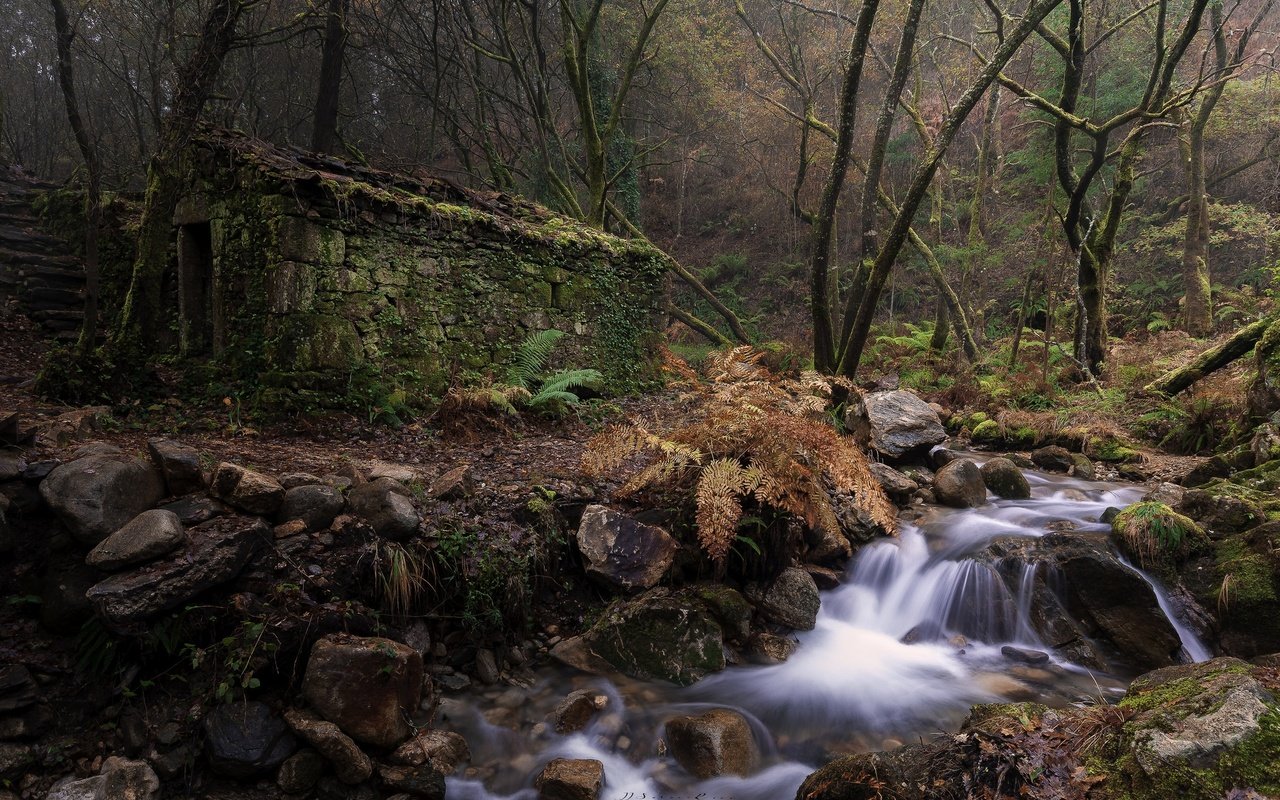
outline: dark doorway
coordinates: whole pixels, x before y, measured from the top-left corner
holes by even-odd
[[[180,350],[184,356],[197,356],[212,353],[214,339],[212,297],[213,273],[213,254],[210,222],[179,225],[178,245],[180,334]]]

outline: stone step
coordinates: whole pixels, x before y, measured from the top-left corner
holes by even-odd
[[[34,287],[39,286],[46,286],[63,289],[76,289],[82,287],[86,281],[83,270],[56,268],[19,267],[16,271],[21,283]]]
[[[13,249],[0,245],[0,264],[6,264],[51,269],[73,269],[83,272],[82,264],[78,258],[64,253],[53,253]]]
[[[61,307],[80,307],[83,303],[83,292],[75,289],[40,286],[33,286],[25,283],[22,289],[22,297],[24,302],[33,306],[38,303]]]

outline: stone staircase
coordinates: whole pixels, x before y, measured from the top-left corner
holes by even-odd
[[[37,217],[32,209],[32,203],[40,192],[56,188],[53,184],[40,181],[14,168],[0,168],[0,304],[16,306],[16,310],[38,323],[48,332],[62,338],[75,338],[83,320],[84,267],[81,260],[65,242],[42,231]]]

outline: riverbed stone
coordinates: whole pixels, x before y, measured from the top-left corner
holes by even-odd
[[[384,638],[332,634],[319,640],[313,647],[308,661],[302,689],[307,701],[326,719],[338,725],[344,733],[359,741],[385,748],[394,747],[413,732],[406,718],[414,713],[421,698],[423,678],[422,655],[406,645]]]
[[[286,794],[301,795],[309,793],[321,778],[325,766],[325,759],[318,751],[304,747],[282,763],[276,777],[277,786]]]
[[[1031,461],[1042,469],[1053,472],[1068,473],[1074,465],[1071,451],[1057,445],[1050,445],[1034,450],[1031,454]]]
[[[692,775],[703,780],[723,775],[747,776],[757,769],[760,758],[759,749],[749,723],[743,715],[730,709],[718,708],[697,715],[681,716],[667,721],[665,728],[669,750],[677,762]]]
[[[1042,651],[1018,647],[1010,645],[1006,645],[1001,648],[1001,654],[1013,661],[1034,665],[1040,665],[1047,664],[1050,659],[1049,654]]]
[[[579,689],[568,694],[548,716],[557,734],[566,735],[580,731],[586,728],[593,718],[607,706],[608,696],[596,690],[588,689]]]
[[[319,718],[313,714],[297,709],[289,709],[284,712],[285,720],[297,735],[309,742],[333,767],[336,776],[343,783],[350,785],[360,784],[369,778],[373,771],[372,762],[351,737],[347,736],[337,725]]]
[[[268,475],[227,462],[217,465],[211,484],[211,492],[229,505],[246,513],[262,516],[273,516],[279,509],[285,497],[285,489],[278,481]]]
[[[538,791],[538,800],[597,800],[603,787],[604,779],[604,766],[601,761],[590,759],[570,759],[556,758],[547,763],[535,779],[534,784]]]
[[[671,567],[679,547],[675,539],[666,531],[656,526],[648,525],[601,505],[590,505],[585,510],[576,534],[576,540],[585,560],[588,574],[615,589],[631,591],[647,589],[656,585]]]
[[[427,763],[419,766],[389,765],[379,765],[377,769],[384,790],[390,790],[404,793],[406,795],[427,800],[444,800],[446,792],[445,776],[431,764]]]
[[[247,701],[218,706],[205,717],[203,724],[207,754],[211,768],[218,774],[238,779],[249,779],[273,773],[297,750],[297,743],[287,724],[264,703],[256,701]]]
[[[798,567],[790,567],[781,571],[766,588],[755,587],[748,590],[748,599],[754,601],[762,615],[771,622],[795,630],[812,630],[815,626],[820,604],[820,598],[816,582],[808,572]]]
[[[946,440],[947,436],[937,412],[915,394],[906,390],[894,390],[861,395],[851,406],[846,419],[847,426],[856,438],[882,455],[892,459],[900,458],[914,452],[922,452]]]
[[[868,466],[872,474],[892,501],[899,505],[909,504],[912,496],[920,487],[918,483],[906,474],[880,462],[870,462]]]
[[[152,509],[143,512],[97,545],[87,556],[86,563],[102,570],[113,571],[130,565],[155,559],[182,546],[186,540],[182,524],[177,515],[170,511]]]
[[[157,504],[164,497],[164,483],[158,471],[148,462],[116,452],[89,451],[96,454],[86,455],[56,467],[40,485],[39,494],[77,540],[85,545],[94,546],[141,513]]]
[[[352,511],[370,524],[378,535],[396,541],[406,540],[418,530],[421,518],[413,504],[408,489],[398,482],[390,478],[383,477],[355,486],[351,491],[348,498]]]
[[[409,766],[419,766],[430,763],[440,772],[445,775],[451,774],[462,764],[471,760],[471,754],[466,740],[459,733],[437,730],[423,730],[418,732],[409,740],[400,745],[389,758],[390,763]]]
[[[112,576],[94,585],[86,593],[107,627],[122,633],[137,632],[152,616],[179,606],[205,591],[235,578],[270,537],[270,530],[263,520],[237,516],[219,517],[189,530],[186,546],[167,557]]]
[[[279,522],[299,520],[303,522],[307,530],[316,531],[328,528],[345,506],[345,500],[341,492],[329,486],[321,484],[310,484],[297,486],[286,490],[281,507],[276,517]]]
[[[981,468],[981,475],[987,489],[1001,498],[1010,499],[1026,499],[1031,497],[1031,492],[1029,484],[1022,472],[1012,461],[1006,458],[992,458],[983,464]]]
[[[986,504],[987,487],[980,469],[971,459],[957,459],[947,464],[939,470],[935,476],[933,490],[939,502],[949,506],[960,508],[970,508]]]

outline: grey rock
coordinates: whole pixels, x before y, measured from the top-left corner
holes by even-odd
[[[974,462],[968,459],[957,459],[945,465],[936,474],[933,489],[938,501],[946,505],[959,508],[967,508],[980,506],[986,503],[987,488],[982,472]]]
[[[548,716],[557,734],[565,735],[583,730],[595,716],[608,705],[608,696],[596,690],[588,689],[579,689],[568,694]]]
[[[806,570],[796,567],[790,567],[781,571],[768,587],[762,590],[758,588],[748,591],[748,598],[756,603],[761,613],[770,621],[794,630],[810,630],[814,628],[820,604],[818,588],[812,576]]]
[[[152,465],[139,459],[116,454],[87,455],[59,466],[40,484],[40,495],[77,540],[87,545],[94,546],[142,512],[154,506],[164,495],[163,481]]]
[[[395,764],[409,766],[419,766],[429,763],[444,775],[452,774],[462,764],[470,761],[471,755],[467,742],[460,734],[448,731],[432,730],[422,730],[395,750],[388,760]]]
[[[295,489],[302,486],[319,485],[326,483],[323,479],[309,473],[294,472],[285,474],[280,477],[280,484],[287,490]]]
[[[153,438],[148,440],[148,450],[152,460],[163,476],[170,496],[179,496],[203,490],[206,484],[203,470],[201,466],[199,452],[194,448],[176,443],[162,438]]]
[[[418,530],[421,519],[410,498],[408,490],[401,484],[389,478],[380,478],[373,481],[355,486],[350,492],[349,501],[352,511],[370,524],[378,535],[397,541],[406,540]]]
[[[925,450],[946,440],[947,436],[936,411],[916,395],[905,390],[868,393],[852,404],[846,423],[856,438],[884,456],[891,458],[900,458],[912,452]]]
[[[629,590],[641,590],[653,587],[660,581],[672,564],[679,545],[664,529],[639,522],[628,516],[599,505],[586,507],[576,535],[577,544],[585,559],[588,574],[616,589]]]
[[[296,740],[284,720],[263,703],[255,701],[219,705],[206,716],[203,723],[207,753],[212,771],[225,776],[240,779],[249,779],[270,774],[283,764],[297,749]]]
[[[345,500],[340,491],[328,486],[316,484],[299,486],[287,490],[281,507],[277,515],[278,521],[302,520],[306,525],[308,530],[314,531],[326,529],[342,511],[345,505]]]
[[[113,571],[123,567],[155,559],[180,547],[185,543],[185,534],[180,519],[171,511],[152,509],[143,512],[100,543],[87,555],[86,563],[102,570]]]
[[[889,497],[897,504],[902,505],[909,503],[913,493],[920,488],[918,483],[907,475],[885,464],[878,462],[870,462],[869,467],[871,472]]]
[[[727,709],[717,708],[695,716],[681,716],[667,721],[665,728],[669,750],[677,762],[692,775],[703,780],[727,774],[743,776],[751,774],[759,767],[760,755],[750,724],[740,713]]]
[[[224,461],[216,468],[211,485],[211,493],[231,506],[246,513],[262,516],[272,516],[278,511],[284,499],[285,489],[279,482],[267,475]]]
[[[1029,483],[1019,468],[1011,461],[1005,458],[993,458],[984,463],[981,469],[982,478],[987,489],[1000,497],[1008,499],[1025,499],[1030,498],[1031,494]]]
[[[260,520],[238,517],[222,517],[190,529],[187,547],[170,557],[106,579],[90,588],[86,594],[108,627],[119,632],[136,632],[154,615],[181,605],[202,592],[235,578],[270,536],[270,529]]]

